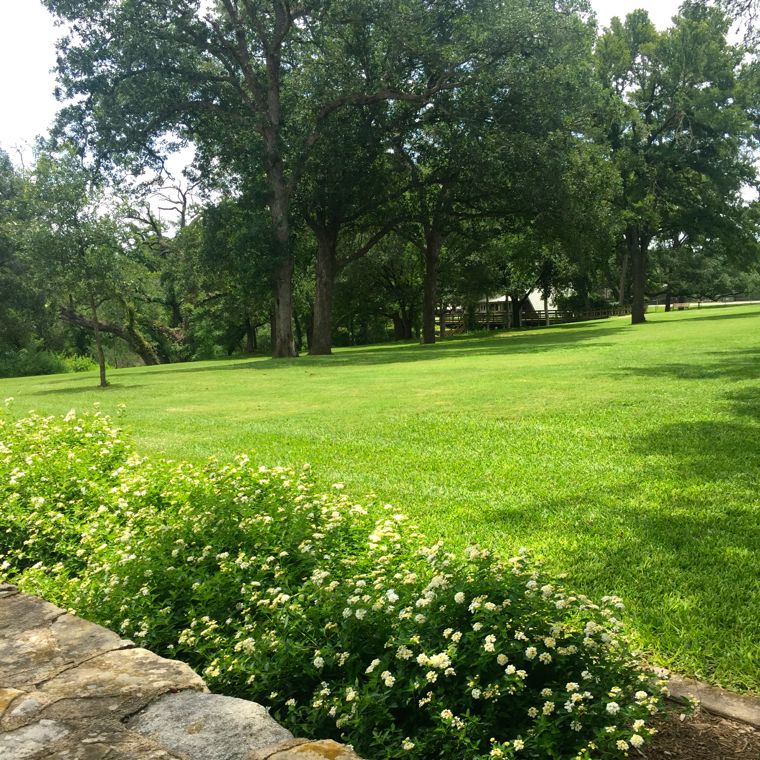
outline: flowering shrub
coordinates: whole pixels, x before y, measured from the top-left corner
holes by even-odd
[[[367,758],[567,758],[622,757],[651,737],[650,717],[660,709],[664,685],[645,674],[622,634],[619,599],[610,597],[597,604],[546,579],[525,551],[504,561],[477,547],[457,557],[438,543],[430,546],[389,506],[353,504],[337,483],[327,494],[315,491],[308,469],[254,467],[246,456],[227,466],[212,461],[205,468],[139,458],[105,416],[68,414],[65,418],[31,416],[17,421],[0,416],[0,563],[8,579],[111,628],[158,652],[183,659],[201,672],[213,689],[262,702],[295,733],[347,741]]]

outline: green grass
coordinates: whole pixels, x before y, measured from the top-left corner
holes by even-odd
[[[194,460],[246,451],[264,464],[311,462],[323,483],[342,482],[358,499],[370,491],[410,513],[431,538],[441,536],[458,545],[475,540],[505,553],[525,545],[537,551],[553,572],[566,572],[573,587],[594,595],[617,593],[627,602],[627,616],[641,645],[657,662],[731,688],[760,692],[760,306],[655,314],[647,325],[631,327],[625,319],[450,341],[435,346],[399,345],[340,350],[333,357],[213,362],[113,371],[111,388],[98,390],[93,374],[0,380],[0,398],[14,396],[16,412],[86,410],[97,400],[108,413],[126,403],[125,425],[143,452]]]

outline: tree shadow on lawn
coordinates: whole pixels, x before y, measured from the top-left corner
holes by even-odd
[[[618,538],[625,537],[625,524],[645,526],[651,544],[664,544],[676,551],[679,546],[659,530],[666,524],[695,524],[706,521],[693,536],[700,540],[706,536],[708,524],[735,535],[736,545],[752,549],[760,555],[760,425],[735,421],[698,421],[665,424],[636,438],[630,445],[632,467],[625,471],[626,462],[611,462],[614,471],[600,476],[609,483],[602,492],[592,482],[588,494],[559,485],[557,494],[537,504],[496,505],[467,517],[466,533],[476,535],[490,532],[501,523],[515,526],[521,534],[535,530],[542,531],[555,525],[560,533],[576,532],[594,534],[596,522],[608,520],[612,509],[623,529]],[[739,523],[751,516],[752,521],[740,528]],[[616,539],[613,534],[610,538],[614,546]]]
[[[636,367],[623,367],[616,370],[616,374],[623,373],[629,375],[637,375],[656,378],[661,377],[679,379],[720,379],[734,381],[739,381],[753,379],[760,379],[760,349],[750,349],[710,352],[705,355],[716,358],[710,363],[666,362],[656,366]]]
[[[754,387],[750,386],[734,392],[726,394],[725,397],[732,405],[732,410],[739,416],[747,417],[760,422],[760,387],[756,386]]]
[[[584,504],[584,494],[565,491],[536,505],[514,505],[489,509],[468,519],[466,533],[514,533],[529,546],[545,545],[551,572],[568,572],[568,587],[593,595],[618,594],[627,602],[634,628],[660,655],[704,678],[713,674],[735,686],[759,689],[760,651],[753,643],[760,623],[760,589],[756,569],[760,563],[760,504],[751,494],[760,494],[760,446],[757,426],[735,423],[728,434],[718,422],[690,425],[667,425],[634,443],[636,453],[666,453],[673,457],[665,473],[657,473],[647,489],[633,470],[601,494],[590,492]],[[736,487],[721,501],[722,480],[736,480]],[[726,446],[728,441],[739,441],[741,446]],[[663,483],[661,496],[657,490],[660,477]],[[737,458],[737,447],[746,450]]]
[[[757,319],[760,318],[760,307],[756,307],[753,311],[747,312],[723,314],[714,314],[708,313],[715,308],[721,307],[712,307],[702,310],[690,310],[686,312],[676,312],[683,316],[685,321],[696,321],[719,320],[753,318]],[[657,314],[667,314],[664,312],[657,312]],[[659,320],[652,323],[661,323]],[[695,315],[695,311],[700,312]],[[739,307],[730,307],[733,308],[741,308]]]
[[[760,533],[756,509],[716,502],[714,482],[708,505],[701,501],[704,493],[690,487],[706,481],[699,469],[700,459],[687,444],[683,451],[682,472],[687,473],[678,492],[664,494],[660,502],[651,494],[642,496],[640,482],[632,476],[587,505],[567,492],[543,504],[490,509],[477,516],[467,528],[474,533],[498,530],[519,535],[520,541],[548,558],[549,575],[566,571],[568,587],[597,599],[606,594],[618,594],[625,601],[631,626],[660,658],[699,677],[714,677],[733,687],[760,689],[758,649],[753,643],[760,623],[760,587],[755,569],[760,563]]]
[[[96,383],[89,385],[78,387],[66,387],[46,389],[39,390],[28,393],[29,396],[67,395],[90,393],[96,394],[101,393],[107,393],[111,390],[118,390],[120,391],[144,388],[145,386],[141,384],[121,383],[109,383],[104,389]]]
[[[620,509],[621,529],[605,535],[592,534],[578,553],[578,567],[569,569],[570,575],[586,588],[619,595],[626,603],[633,626],[652,648],[674,662],[677,668],[691,667],[691,675],[733,680],[729,686],[758,689],[760,668],[756,636],[760,621],[760,590],[754,570],[760,561],[760,541],[751,510],[727,508],[723,511],[700,512],[692,499],[685,497],[661,504],[629,505]]]
[[[555,525],[557,533],[573,544],[573,534],[596,535],[603,525],[616,525],[620,528],[606,536],[612,547],[629,538],[627,527],[635,528],[640,545],[634,550],[644,558],[657,546],[678,561],[683,541],[705,541],[713,529],[730,536],[734,546],[760,554],[760,425],[738,421],[698,421],[665,424],[636,438],[620,455],[623,460],[609,462],[610,470],[598,473],[605,485],[602,490],[594,481],[574,491],[560,482],[553,494],[537,503],[522,503],[506,496],[504,506],[497,504],[476,513],[467,514],[467,523],[461,527],[461,535],[474,536],[497,532],[502,525],[506,537],[512,529],[523,536],[532,533],[551,533]],[[592,549],[603,563],[607,547],[600,544]],[[670,526],[679,530],[662,530]]]
[[[675,473],[684,487],[719,481],[735,483],[743,488],[755,487],[755,503],[760,504],[760,426],[739,421],[719,420],[702,420],[696,421],[668,423],[636,439],[631,446],[633,452],[641,456],[653,455],[666,456],[666,460],[652,463],[652,467]]]
[[[291,359],[255,359],[232,363],[227,362],[199,367],[189,366],[178,368],[174,364],[170,370],[181,373],[247,369],[258,370],[267,370],[297,367],[321,369],[351,366],[358,367],[434,360],[446,358],[461,358],[547,352],[565,346],[602,347],[614,344],[609,341],[599,340],[626,330],[628,326],[591,327],[587,328],[575,324],[552,327],[547,332],[535,334],[528,330],[519,332],[503,333],[497,336],[475,337],[464,340],[446,340],[432,345],[410,344],[391,344],[380,347],[363,347],[350,350],[340,350],[329,356],[315,356],[305,355]],[[169,364],[160,369],[143,370],[140,375],[165,372]]]

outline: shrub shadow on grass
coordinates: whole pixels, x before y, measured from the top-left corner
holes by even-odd
[[[358,367],[434,360],[448,358],[465,358],[479,356],[515,355],[550,351],[563,346],[604,347],[614,344],[601,339],[626,330],[628,326],[584,327],[574,324],[551,328],[543,333],[525,331],[456,340],[446,340],[432,345],[410,344],[391,344],[380,347],[364,347],[347,350],[339,349],[331,356],[311,356],[307,354],[293,359],[253,359],[241,362],[216,364],[200,367],[195,366],[171,367],[173,372],[199,372],[242,369],[267,370],[295,367],[324,369],[351,366]],[[141,374],[152,374],[165,372],[169,365],[161,369],[144,370]]]

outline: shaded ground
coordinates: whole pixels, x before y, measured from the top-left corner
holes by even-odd
[[[663,724],[652,746],[645,754],[646,760],[760,760],[760,731],[745,724],[735,722],[714,716],[704,711],[699,711],[696,715],[686,718],[682,721],[675,719]]]

